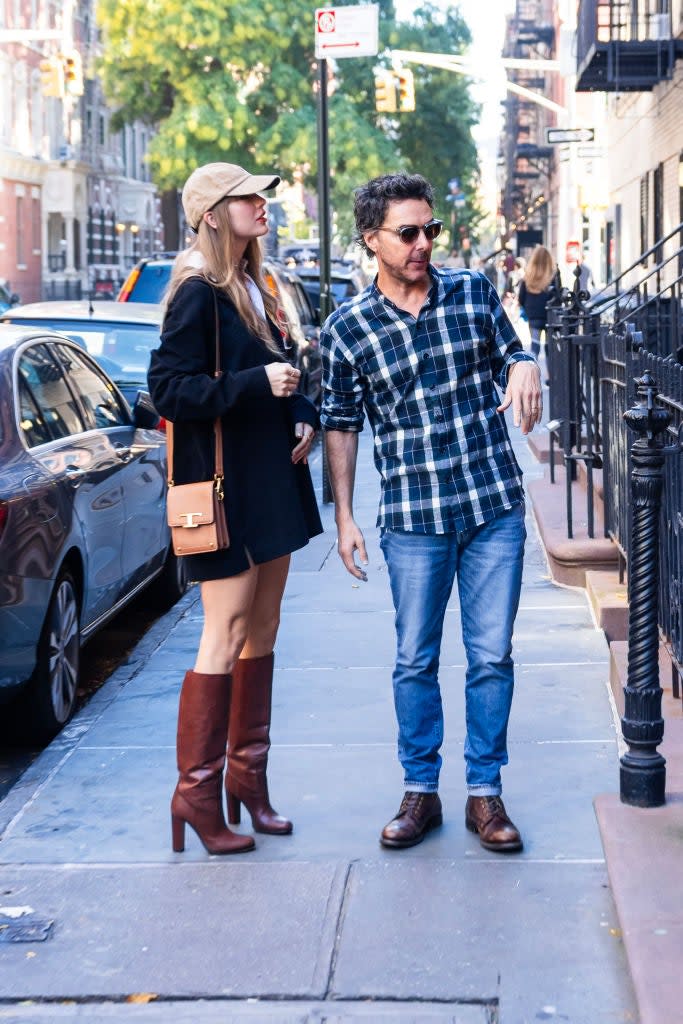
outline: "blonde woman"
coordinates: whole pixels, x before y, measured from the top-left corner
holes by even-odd
[[[210,479],[214,473],[213,422],[222,419],[225,479],[224,486],[230,545],[226,550],[186,558],[190,578],[200,583],[204,622],[194,668],[185,674],[180,697],[177,738],[178,782],[171,803],[173,851],[183,851],[186,823],[194,829],[209,853],[226,854],[253,849],[254,838],[232,832],[225,824],[222,801],[224,762],[230,824],[239,823],[241,803],[249,810],[255,832],[289,834],[293,823],[275,813],[270,803],[266,774],[269,746],[274,649],[290,555],[322,530],[307,461],[318,420],[316,409],[297,389],[300,373],[284,359],[274,299],[262,280],[260,239],[268,232],[264,191],[280,182],[276,175],[255,176],[235,164],[215,163],[195,169],[183,189],[182,200],[187,222],[198,237],[183,258],[178,260],[170,283],[160,348],[153,353],[149,374],[150,393],[160,414],[174,423],[174,477],[178,484]],[[222,377],[214,379],[215,299],[218,306]]]
[[[545,331],[547,319],[547,304],[552,295],[550,287],[555,271],[555,265],[551,254],[544,246],[536,246],[528,260],[525,272],[518,291],[518,301],[528,320],[531,338],[531,351],[535,358],[539,356],[541,348],[541,336]]]

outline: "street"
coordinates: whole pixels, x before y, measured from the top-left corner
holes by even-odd
[[[142,595],[130,604],[83,648],[81,654],[81,676],[78,694],[77,713],[122,662],[161,613],[151,607],[148,597]],[[42,748],[22,743],[14,732],[11,714],[4,709],[0,730],[0,802],[5,797],[22,774],[41,752]]]

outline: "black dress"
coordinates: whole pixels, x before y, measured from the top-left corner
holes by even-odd
[[[251,562],[261,564],[301,548],[322,529],[309,469],[304,463],[292,464],[291,451],[298,441],[294,433],[295,423],[306,422],[317,428],[319,415],[311,402],[299,393],[285,399],[273,396],[264,366],[277,358],[242,322],[227,295],[217,290],[220,328],[221,379],[214,379],[215,337],[214,289],[202,278],[195,276],[181,285],[167,310],[162,329],[160,347],[152,353],[149,375],[150,393],[159,414],[174,423],[174,481],[181,484],[212,478],[214,471],[213,422],[219,415],[222,421],[225,478],[224,487],[230,544],[229,549],[185,558],[191,580],[200,581],[225,578],[245,571]],[[280,336],[273,327],[273,338],[280,344]]]

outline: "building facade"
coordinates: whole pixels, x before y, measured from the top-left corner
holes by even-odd
[[[683,221],[683,0],[518,0],[508,22],[503,57],[547,60],[546,69],[510,68],[508,79],[539,94],[540,103],[513,93],[506,102],[505,130],[499,159],[500,209],[500,237],[521,254],[540,241],[554,254],[566,285],[570,284],[577,257],[590,264],[596,284],[606,284],[633,265],[633,279],[662,263],[681,247],[681,232],[675,230]],[[683,270],[674,260],[667,265],[660,287]]]
[[[95,70],[100,45],[95,17],[95,0],[0,0],[0,73],[3,82],[0,107],[0,275],[24,301],[81,295],[85,293],[114,294],[127,270],[138,257],[164,247],[159,200],[144,159],[150,136],[150,128],[136,124],[115,133],[110,130],[110,115]],[[45,69],[47,61],[59,62],[59,55],[73,52],[79,60],[79,79],[52,96]]]

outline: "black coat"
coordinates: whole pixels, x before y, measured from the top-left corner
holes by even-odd
[[[524,280],[522,280],[519,286],[518,295],[518,301],[521,308],[525,311],[530,326],[540,329],[545,329],[547,321],[547,305],[553,294],[553,290],[548,288],[539,293],[529,291]]]
[[[273,396],[264,366],[278,358],[248,330],[227,295],[217,291],[220,328],[221,377],[215,380],[215,318],[212,288],[203,278],[194,277],[182,284],[165,314],[160,347],[152,353],[149,375],[150,394],[159,413],[174,424],[174,481],[179,484],[209,479],[214,475],[213,421],[219,416],[222,422],[225,478],[224,486],[230,546],[227,550],[187,558],[191,579],[200,580],[223,578],[247,570],[250,560],[259,565],[300,548],[322,530],[308,465],[291,463],[291,450],[298,443],[293,428],[300,421],[318,427],[317,409],[300,393],[284,399]]]

